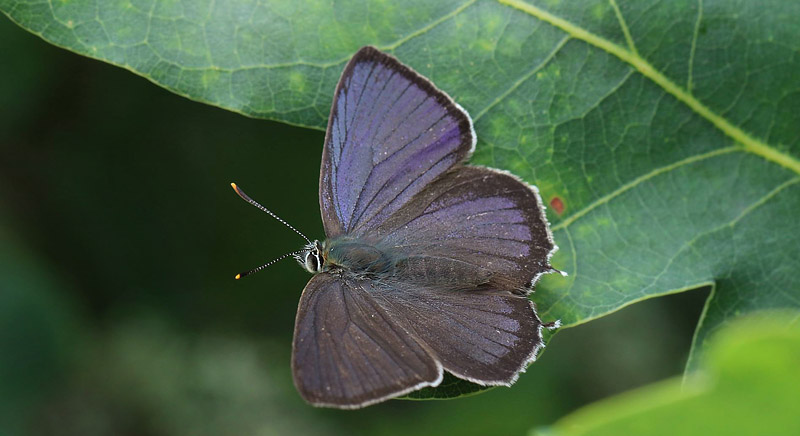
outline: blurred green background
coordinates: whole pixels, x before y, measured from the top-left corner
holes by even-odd
[[[233,275],[300,247],[304,240],[239,199],[228,185],[232,181],[314,239],[323,237],[316,192],[323,133],[241,116],[188,101],[126,71],[55,48],[1,18],[0,43],[4,57],[0,65],[0,360],[0,435],[214,435],[329,434],[525,434],[531,427],[544,426],[594,400],[681,373],[707,290],[698,290],[640,303],[602,319],[558,333],[538,362],[511,388],[498,388],[476,396],[446,401],[391,401],[357,411],[318,410],[303,403],[292,386],[289,362],[295,308],[308,274],[289,259],[242,281],[233,281]]]

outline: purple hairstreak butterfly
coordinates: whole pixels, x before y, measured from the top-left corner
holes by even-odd
[[[393,57],[371,47],[361,48],[347,64],[336,88],[323,149],[318,196],[326,238],[324,242],[312,241],[232,185],[242,198],[272,215],[304,237],[309,244],[292,254],[305,269],[314,274],[301,294],[294,332],[292,363],[294,382],[301,396],[311,405],[340,408],[359,408],[441,383],[445,371],[461,379],[484,386],[510,386],[543,346],[541,328],[555,326],[541,322],[528,295],[540,275],[554,271],[548,260],[556,249],[537,189],[505,171],[463,164],[473,152],[477,139],[468,113],[427,79]],[[273,262],[236,276],[238,278],[259,270]]]

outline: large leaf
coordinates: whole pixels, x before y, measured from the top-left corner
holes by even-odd
[[[683,383],[677,378],[592,404],[562,419],[551,428],[541,429],[538,434],[550,436],[607,435],[623,435],[634,434],[643,436],[670,435],[728,435],[732,434],[795,435],[800,434],[800,419],[796,409],[797,388],[800,384],[800,326],[795,315],[769,313],[744,317],[721,330],[714,337],[710,346],[705,371]]]
[[[545,278],[534,298],[546,320],[561,318],[565,325],[577,325],[646,298],[709,285],[714,286],[696,335],[695,352],[702,349],[706,336],[733,316],[763,308],[800,308],[800,237],[796,216],[800,202],[800,20],[800,2],[728,0],[624,1],[605,0],[524,2],[519,0],[325,2],[245,0],[167,1],[143,0],[0,0],[0,8],[15,22],[59,46],[127,68],[179,94],[251,116],[270,118],[317,128],[324,127],[336,79],[348,57],[361,46],[370,43],[395,54],[454,96],[475,117],[479,143],[473,162],[508,169],[541,188],[560,250],[553,262],[571,276]]]

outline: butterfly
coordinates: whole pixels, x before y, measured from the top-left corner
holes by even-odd
[[[292,254],[305,269],[314,274],[301,294],[294,332],[292,360],[293,380],[302,398],[314,406],[357,409],[423,388],[439,386],[445,370],[461,379],[484,386],[511,385],[534,358],[542,345],[542,324],[528,295],[541,274],[556,271],[548,262],[556,249],[537,189],[509,173],[491,168],[463,165],[475,149],[476,135],[468,113],[427,79],[388,54],[368,46],[359,50],[347,64],[336,88],[323,149],[319,186],[319,199],[326,240],[310,242],[300,251]],[[245,195],[234,185],[240,196],[278,218]]]

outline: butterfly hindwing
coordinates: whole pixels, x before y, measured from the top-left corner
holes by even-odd
[[[537,191],[509,174],[482,167],[460,166],[440,177],[412,199],[406,206],[369,233],[369,237],[380,241],[403,256],[424,256],[428,261],[428,270],[458,269],[449,283],[457,289],[461,279],[465,284],[479,282],[483,277],[501,290],[524,291],[542,274],[552,270],[548,260],[555,248]],[[420,274],[408,274],[407,280],[415,280]],[[472,265],[471,269],[462,268],[459,264]]]
[[[510,385],[533,359],[542,344],[541,323],[530,302],[525,296],[484,286],[474,289],[455,290],[438,287],[411,285],[402,282],[388,283],[370,293],[391,315],[394,322],[408,329],[416,340],[424,344],[445,369],[458,377],[483,385]]]

